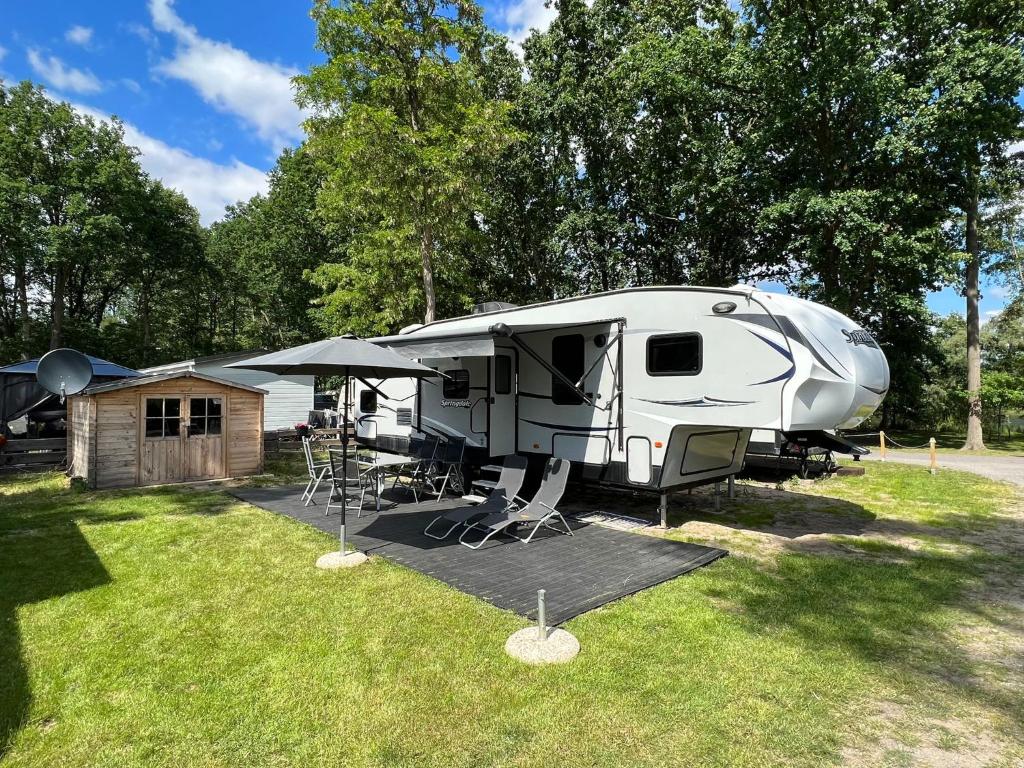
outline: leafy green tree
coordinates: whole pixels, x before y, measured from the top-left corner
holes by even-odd
[[[967,377],[968,403],[967,436],[964,449],[983,449],[981,320],[979,309],[981,273],[985,267],[984,231],[986,211],[996,202],[1014,194],[1014,159],[1008,155],[1009,144],[1023,135],[1024,110],[1018,100],[1024,85],[1024,6],[1014,0],[931,0],[917,5],[901,17],[919,38],[928,42],[909,52],[907,72],[921,81],[920,91],[926,100],[915,127],[925,144],[931,148],[939,177],[944,183],[950,211],[958,212],[963,226],[955,230],[962,235],[962,270],[967,309]]]
[[[304,148],[283,152],[269,175],[269,193],[230,207],[224,220],[213,225],[210,230],[208,258],[218,277],[215,293],[217,307],[216,344],[231,349],[284,347],[309,341],[316,332],[309,312],[318,292],[306,277],[331,259],[331,246],[316,211],[316,200],[325,178],[324,170]]]
[[[307,122],[308,150],[330,170],[317,204],[329,238],[339,244],[336,260],[314,271],[313,280],[325,293],[316,317],[321,326],[329,330],[383,331],[413,320],[420,309],[426,322],[437,318],[438,303],[467,304],[461,289],[466,265],[459,260],[460,244],[470,233],[474,216],[483,203],[482,173],[513,136],[508,119],[509,104],[487,97],[482,76],[487,58],[505,43],[484,26],[480,7],[469,0],[317,0],[312,13],[317,25],[317,46],[328,59],[296,79],[299,103],[315,111]],[[438,286],[444,289],[439,303]]]

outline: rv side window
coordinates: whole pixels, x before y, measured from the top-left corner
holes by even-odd
[[[552,341],[552,365],[568,379],[575,383],[582,377],[585,371],[585,351],[584,336],[580,334],[567,335],[555,337]],[[584,402],[575,389],[570,387],[552,374],[552,402],[556,404],[567,404],[576,405]]]
[[[444,372],[447,378],[443,379],[443,396],[445,399],[458,400],[465,400],[469,398],[469,371],[465,369],[453,370]]]
[[[673,375],[695,375],[700,373],[702,368],[702,341],[699,333],[686,333],[682,334],[654,336],[649,338],[647,344],[647,373],[652,376]]]
[[[378,407],[377,398],[377,393],[372,390],[362,390],[360,393],[360,411],[365,414],[373,413],[377,412]]]
[[[502,395],[506,395],[511,393],[511,358],[505,355],[497,355],[494,359],[495,380],[494,387],[495,394]]]

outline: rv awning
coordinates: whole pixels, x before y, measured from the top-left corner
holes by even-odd
[[[374,343],[389,348],[410,359],[425,359],[455,357],[489,357],[494,355],[494,339],[508,336],[506,329],[517,335],[546,331],[615,323],[619,319],[605,319],[579,322],[539,324],[513,323],[502,323],[498,318],[491,318],[489,323],[463,328],[458,331],[443,328],[418,330],[410,333],[369,339]],[[504,326],[499,330],[494,326]]]

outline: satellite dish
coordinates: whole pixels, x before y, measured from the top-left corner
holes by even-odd
[[[62,348],[48,352],[39,360],[36,373],[37,383],[49,392],[60,395],[62,403],[66,395],[79,393],[88,386],[93,376],[92,364],[86,356],[76,350],[68,348]]]

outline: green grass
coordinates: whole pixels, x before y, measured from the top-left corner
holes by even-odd
[[[866,477],[788,486],[766,500],[747,487],[718,514],[699,511],[700,497],[676,505],[674,523],[698,518],[747,536],[780,523],[839,521],[828,548],[802,547],[798,538],[765,539],[758,557],[737,554],[699,571],[587,614],[566,625],[582,642],[582,654],[566,667],[532,668],[513,661],[502,650],[505,638],[527,622],[427,577],[377,558],[355,571],[318,572],[312,563],[335,542],[317,531],[235,501],[221,492],[174,489],[116,492],[73,492],[54,474],[0,479],[0,754],[9,766],[222,765],[524,766],[825,765],[839,762],[844,747],[875,744],[878,728],[909,750],[930,732],[952,749],[950,731],[920,725],[939,719],[972,717],[1002,745],[1005,760],[1022,759],[1021,677],[970,653],[956,632],[965,626],[1004,627],[1019,618],[987,584],[1022,582],[1020,558],[970,541],[965,532],[983,530],[997,542],[1021,522],[1005,511],[1017,501],[1008,487],[949,471],[936,476],[897,465],[870,465]],[[899,532],[891,541],[856,534],[868,524]],[[879,704],[900,706],[896,721],[876,717]],[[693,539],[685,524],[669,535]]]
[[[929,438],[935,437],[938,452],[961,452],[965,437],[964,433],[921,430],[894,430],[886,432],[887,438],[909,448],[904,449],[887,441],[887,450],[898,452],[902,450],[927,451]],[[966,452],[975,455],[1013,455],[1024,456],[1024,433],[1016,432],[1009,436],[1004,433],[998,435],[988,431],[984,437],[986,450]],[[870,448],[877,453],[878,447],[878,434],[868,437],[850,438],[855,442]]]

